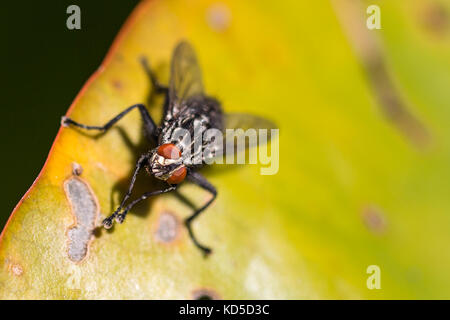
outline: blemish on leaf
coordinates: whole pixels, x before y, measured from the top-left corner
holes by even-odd
[[[446,8],[441,4],[436,2],[431,4],[419,13],[423,16],[422,17],[423,23],[426,29],[432,33],[436,35],[442,35],[449,29],[450,25],[450,15]]]
[[[167,243],[173,242],[177,237],[179,233],[180,228],[180,224],[176,216],[169,212],[162,212],[159,217],[157,228],[154,234],[155,238],[158,242]]]
[[[112,84],[114,88],[119,90],[122,89],[123,85],[121,81],[117,80],[114,80],[112,83]]]
[[[95,165],[102,170],[106,172],[107,171],[109,170],[100,162],[97,162]]]
[[[221,3],[215,3],[210,6],[207,10],[206,17],[208,25],[216,32],[221,32],[225,31],[229,27],[231,20],[231,12],[229,8],[225,4]]]
[[[73,175],[80,176],[82,174],[83,170],[82,166],[79,164],[75,162],[73,162],[72,165],[72,171]]]
[[[202,288],[200,289],[194,290],[192,294],[194,300],[219,300],[220,298],[220,296],[215,291],[211,289]]]
[[[387,226],[386,219],[382,211],[378,208],[374,206],[368,206],[363,209],[362,214],[362,219],[367,228],[372,232],[379,235],[385,233]]]
[[[414,145],[420,149],[425,149],[431,144],[432,140],[431,133],[425,124],[411,109],[412,106],[407,102],[401,94],[396,85],[387,63],[375,32],[371,32],[369,29],[360,27],[364,24],[364,15],[361,14],[362,10],[362,4],[358,1],[351,1],[345,2],[334,0],[332,3],[340,21],[356,53],[360,59],[365,69],[370,84],[378,102],[380,109],[383,114],[392,124],[399,131]]]
[[[95,223],[99,213],[99,207],[97,199],[87,183],[81,179],[75,176],[68,179],[64,182],[64,189],[71,206],[71,210],[74,217],[74,223],[67,232],[68,242],[68,255],[70,260],[77,263],[82,261],[87,255],[89,243],[93,237],[93,233],[95,228]]]
[[[10,263],[8,266],[8,268],[13,275],[16,276],[20,276],[24,273],[23,268],[20,264],[16,263]]]

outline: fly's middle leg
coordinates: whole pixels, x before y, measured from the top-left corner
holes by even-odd
[[[149,137],[154,137],[156,143],[156,131],[157,126],[151,117],[146,108],[143,104],[136,104],[129,107],[117,115],[102,126],[94,126],[82,124],[73,120],[73,119],[63,116],[60,123],[64,126],[68,126],[70,125],[81,128],[87,130],[94,130],[102,132],[106,132],[108,130],[116,123],[132,110],[138,108],[144,123],[144,128],[146,132]]]

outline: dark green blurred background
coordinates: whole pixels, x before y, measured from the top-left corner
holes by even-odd
[[[0,229],[2,229],[11,211],[35,179],[43,165],[59,127],[60,118],[66,111],[84,83],[100,64],[114,38],[128,15],[139,1],[135,0],[108,1],[104,0],[90,1],[86,0],[30,1],[3,2],[1,12],[1,59],[2,63],[1,74],[2,81],[1,90],[1,120],[2,154],[0,162],[2,170],[1,178]],[[68,30],[66,26],[67,6],[75,4],[81,8],[81,30]]]

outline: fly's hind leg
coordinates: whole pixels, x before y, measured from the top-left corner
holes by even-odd
[[[192,227],[192,222],[212,203],[215,199],[217,195],[217,191],[213,185],[209,183],[204,176],[197,172],[190,172],[187,177],[189,181],[194,183],[204,189],[208,191],[212,194],[212,198],[206,202],[203,206],[198,209],[194,211],[194,213],[185,220],[185,224],[187,228],[189,235],[193,242],[195,246],[201,250],[205,256],[209,255],[212,251],[210,248],[203,245],[199,243],[193,232]]]
[[[153,93],[162,94],[165,96],[163,108],[163,114],[166,114],[168,110],[169,106],[169,89],[168,87],[161,84],[158,80],[155,74],[152,69],[151,70],[148,60],[143,55],[140,59],[140,61],[152,84],[153,89],[152,94],[153,96]],[[151,100],[152,96],[150,96]]]

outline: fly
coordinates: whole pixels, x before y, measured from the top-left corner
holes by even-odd
[[[160,84],[145,58],[141,59],[142,64],[151,81],[154,91],[165,96],[162,121],[158,127],[143,104],[136,104],[127,108],[102,126],[92,126],[79,123],[65,116],[62,119],[62,126],[72,125],[83,129],[105,132],[123,117],[132,110],[138,108],[143,121],[145,134],[151,146],[156,146],[140,156],[130,182],[128,190],[118,208],[102,222],[103,226],[109,230],[114,221],[122,223],[130,209],[139,202],[153,196],[176,190],[181,183],[187,180],[210,192],[213,197],[185,219],[185,225],[194,244],[203,252],[205,256],[211,253],[211,249],[198,241],[192,229],[192,223],[215,199],[217,195],[217,189],[197,170],[206,164],[204,156],[201,151],[207,149],[215,151],[220,155],[225,150],[216,150],[211,141],[201,141],[201,148],[192,149],[199,135],[194,132],[196,122],[200,123],[203,130],[210,129],[216,129],[222,132],[226,129],[250,127],[255,129],[262,128],[270,129],[275,127],[272,122],[256,116],[245,114],[224,114],[218,100],[204,94],[200,68],[194,50],[187,42],[180,42],[175,48],[171,63],[171,73],[168,87]],[[148,174],[167,183],[166,187],[162,189],[145,193],[136,199],[126,204],[131,195],[138,174],[143,168]],[[190,144],[186,144],[184,139],[174,139],[174,133],[180,128],[185,130],[194,138]],[[200,155],[200,163],[191,160]],[[194,152],[184,152],[188,150]]]

